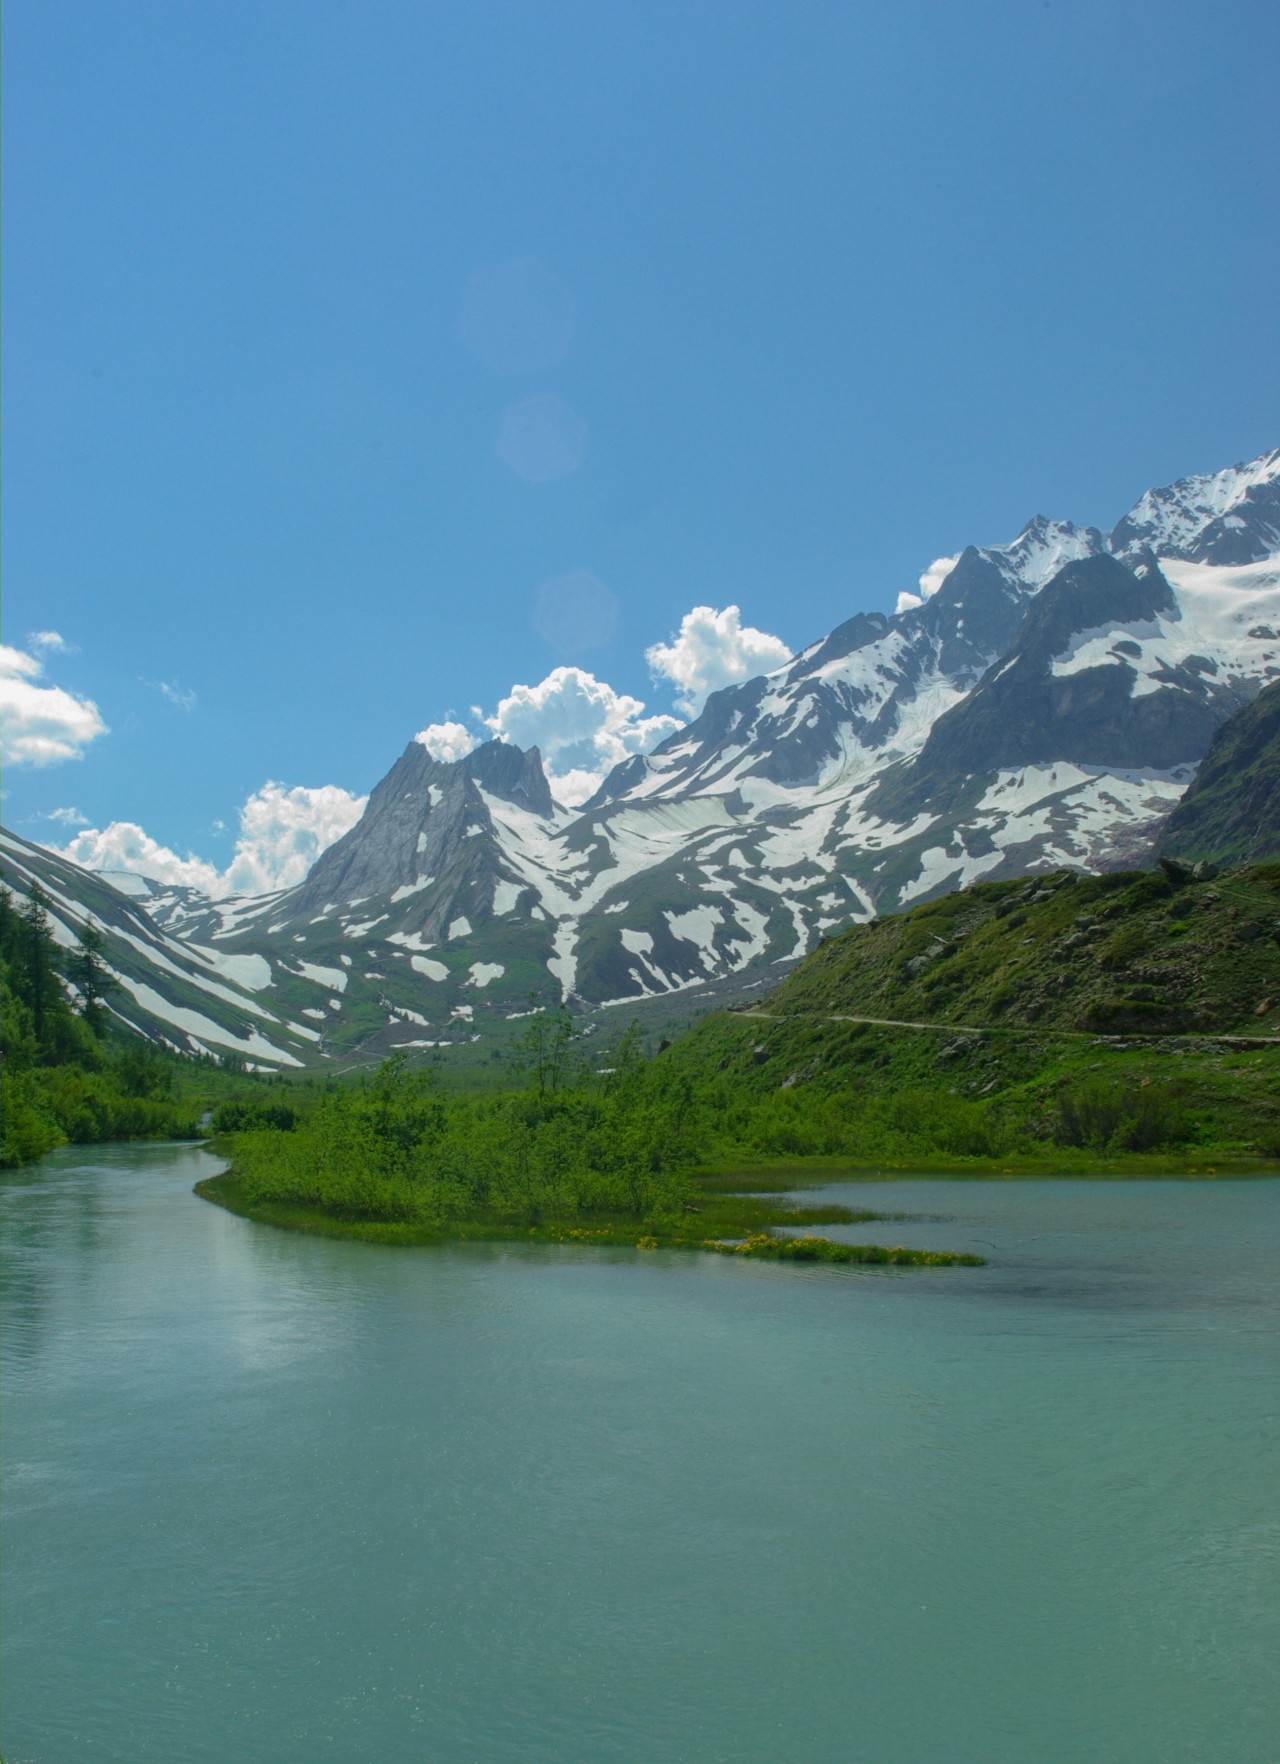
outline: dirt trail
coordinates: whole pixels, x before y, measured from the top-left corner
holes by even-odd
[[[872,1026],[901,1028],[960,1036],[996,1035],[1047,1038],[1065,1038],[1124,1045],[1137,1041],[1201,1042],[1210,1041],[1244,1049],[1280,1046],[1280,1037],[1203,1032],[1155,1035],[1139,1033],[1117,1035],[1030,1026],[990,1025],[980,1026],[881,1018],[837,1013],[776,1013],[755,1009],[744,1009],[732,1014],[738,1017],[783,1021],[802,1016],[816,1017],[820,1021],[855,1023]]]

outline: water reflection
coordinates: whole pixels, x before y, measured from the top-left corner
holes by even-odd
[[[800,1268],[684,1254],[487,1245],[432,1251],[340,1243],[258,1228],[195,1199],[191,1185],[216,1166],[196,1147],[61,1155],[0,1185],[5,1232],[6,1756],[84,1760],[385,1758],[838,1760],[859,1756],[937,1764],[1113,1759],[1136,1764],[1275,1756],[1277,1611],[1276,1262],[1280,1184],[884,1183],[825,1191],[828,1198],[894,1213],[892,1237],[946,1248],[990,1244],[986,1269]]]

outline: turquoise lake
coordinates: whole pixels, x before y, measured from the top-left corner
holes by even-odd
[[[984,1253],[988,1267],[931,1270],[783,1267],[694,1254],[508,1247],[392,1249],[285,1234],[232,1217],[190,1193],[218,1164],[198,1147],[72,1149],[3,1178],[3,1753],[7,1764],[305,1764],[338,1761],[849,1761],[853,1764],[1275,1764],[1280,1744],[1280,1181],[964,1182],[916,1180],[840,1185],[841,1200],[918,1217],[830,1234]]]

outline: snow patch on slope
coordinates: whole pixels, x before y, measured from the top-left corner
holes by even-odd
[[[345,991],[348,981],[348,973],[342,968],[335,968],[309,962],[299,959],[295,976],[307,979],[322,985],[327,989],[341,993]]]
[[[300,1066],[302,1062],[292,1054],[276,1047],[256,1031],[240,1035],[198,1012],[172,1003],[152,987],[127,975],[121,974],[117,976],[120,986],[128,991],[141,1008],[160,1020],[203,1041],[280,1065]]]
[[[449,969],[440,961],[418,954],[410,956],[410,966],[416,972],[436,982],[440,982],[449,979]]]
[[[253,991],[259,991],[274,985],[270,963],[266,957],[255,953],[231,954],[194,944],[185,945],[196,958],[206,962],[217,971],[241,986]]]
[[[1189,665],[1223,685],[1280,676],[1280,560],[1271,559],[1245,566],[1215,566],[1165,559],[1161,567],[1176,597],[1176,610],[1148,620],[1102,626],[1075,634],[1068,649],[1051,662],[1054,676],[1069,676],[1091,668],[1124,662],[1135,672],[1132,697],[1158,692],[1168,682],[1160,676]]]

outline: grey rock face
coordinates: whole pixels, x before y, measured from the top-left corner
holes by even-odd
[[[498,868],[493,853],[493,822],[483,793],[499,797],[546,819],[555,811],[538,749],[525,750],[497,741],[487,742],[457,762],[439,762],[415,739],[371,795],[360,822],[323,854],[289,903],[290,917],[316,911],[336,902],[345,903],[422,885],[425,877],[443,878],[445,872],[466,871],[477,885],[468,892],[468,906],[479,913],[486,881],[490,896]]]
[[[1057,761],[1100,766],[1169,768],[1198,761],[1224,712],[1215,706],[1212,678],[1188,667],[1177,672],[1177,693],[1155,692],[1134,698],[1135,671],[1127,654],[1117,648],[1106,664],[1055,677],[1053,664],[1081,633],[1136,624],[1176,610],[1172,590],[1149,554],[1132,571],[1108,556],[1068,564],[1031,605],[1006,659],[990,670],[966,700],[938,720],[924,746],[916,770],[916,790],[947,777]]]

